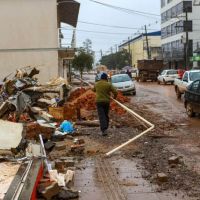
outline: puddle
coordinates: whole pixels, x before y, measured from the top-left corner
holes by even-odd
[[[115,173],[115,177],[112,176],[108,178],[115,180],[120,187],[120,189],[123,193],[125,195],[125,199],[130,200],[136,199],[139,200],[181,200],[185,199],[189,200],[190,199],[183,196],[185,195],[180,192],[174,191],[165,192],[159,193],[161,192],[156,192],[156,186],[151,184],[147,181],[142,178],[142,167],[138,166],[136,161],[132,161],[127,159],[125,159],[118,156],[117,157],[113,157],[108,160],[105,160],[112,168],[113,173]],[[102,183],[98,176],[97,167],[98,167],[96,163],[95,158],[91,158],[85,160],[80,163],[80,170],[76,171],[75,182],[75,188],[81,191],[79,200],[98,200],[115,199],[113,198],[108,198],[106,193],[108,192],[113,193],[118,192],[117,186],[112,188],[106,181]],[[113,189],[115,191],[109,191]]]

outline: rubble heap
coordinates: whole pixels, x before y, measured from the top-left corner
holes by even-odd
[[[79,88],[78,89],[71,93],[69,99],[69,103],[72,105],[76,105],[74,106],[79,107],[82,109],[86,110],[91,111],[96,109],[96,105],[95,100],[96,96],[94,92],[91,89]],[[111,110],[115,112],[115,113],[119,115],[124,114],[127,112],[123,109],[113,101],[111,101]],[[130,102],[130,99],[122,94],[123,93],[119,92],[118,91],[117,100],[122,103],[126,103]]]

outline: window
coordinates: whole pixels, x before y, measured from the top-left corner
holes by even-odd
[[[167,74],[170,75],[175,75],[179,73],[175,70],[171,70],[170,72],[169,70]]]
[[[161,7],[163,8],[165,5],[165,0],[161,0]]]
[[[193,82],[193,83],[190,89],[190,90],[194,92],[198,92],[199,90],[200,85],[200,81],[197,81]]]
[[[200,79],[200,72],[190,72],[190,79],[191,81],[195,81],[199,79]]]
[[[189,78],[188,73],[185,73],[184,78],[183,76],[183,81],[186,82],[188,82],[188,76]]]

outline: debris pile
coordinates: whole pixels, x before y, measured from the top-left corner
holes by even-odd
[[[44,85],[40,85],[38,81],[34,76],[40,72],[35,68],[29,68],[31,67],[21,70],[17,70],[16,74],[10,78],[11,75],[5,78],[1,84],[0,99],[0,118],[14,122],[20,122],[24,123],[25,122],[34,121],[37,119],[37,115],[43,115],[44,118],[53,118],[45,112],[49,111],[46,109],[50,106],[57,106],[58,104],[62,104],[66,97],[68,93],[69,89],[67,82],[61,78],[55,79],[48,83]]]
[[[18,70],[14,76],[10,78],[11,75],[5,78],[1,84],[0,97],[0,136],[1,140],[0,145],[0,150],[10,150],[9,160],[19,162],[26,165],[23,170],[29,171],[34,170],[35,178],[37,178],[37,172],[41,176],[37,190],[38,194],[38,198],[47,199],[70,199],[79,197],[79,192],[73,189],[73,181],[76,168],[76,160],[86,152],[85,147],[85,141],[81,138],[74,138],[81,135],[81,131],[78,130],[77,126],[98,127],[100,122],[93,120],[98,118],[93,111],[97,109],[95,101],[96,95],[91,89],[83,88],[79,88],[70,93],[71,87],[64,78],[56,78],[42,86],[35,77],[40,72],[35,68],[28,67],[22,70]],[[119,115],[126,113],[112,100],[111,106],[111,110]],[[123,103],[128,103],[129,99],[118,92],[117,100]],[[41,161],[41,168],[45,168],[44,172],[39,172]],[[20,191],[12,191],[16,194]],[[38,167],[33,168],[38,165]]]
[[[80,108],[84,113],[85,110],[90,111],[95,110],[96,108],[95,98],[96,96],[94,92],[91,89],[79,88],[77,90],[73,91],[70,95],[69,100],[69,104],[71,105],[75,105],[76,108]],[[127,112],[123,109],[113,101],[111,101],[111,110],[115,112],[115,113],[119,115],[124,114]],[[122,103],[126,103],[130,102],[130,99],[122,94],[123,93],[119,92],[118,91],[117,100]]]

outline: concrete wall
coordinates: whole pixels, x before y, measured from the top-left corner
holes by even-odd
[[[57,7],[56,0],[0,0],[0,25],[1,29],[0,40],[0,79],[19,68],[29,65],[30,66],[35,66],[39,65],[41,72],[39,77],[42,82],[49,80],[49,78],[57,76],[58,72],[58,53],[56,49],[58,46],[57,16]]]

